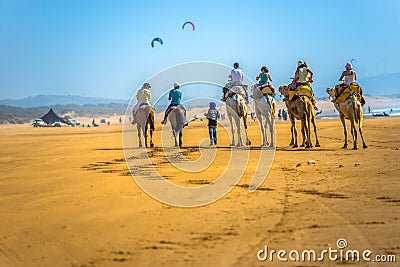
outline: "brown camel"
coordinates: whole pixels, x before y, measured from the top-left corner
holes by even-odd
[[[345,121],[346,119],[350,120],[351,126],[351,131],[353,139],[353,149],[356,150],[357,148],[357,132],[356,125],[358,124],[359,131],[362,139],[363,144],[363,148],[368,148],[364,140],[363,135],[362,125],[363,121],[363,113],[362,106],[358,98],[356,93],[354,93],[349,95],[347,99],[344,102],[334,103],[335,108],[338,110],[340,117],[344,130],[344,134],[345,140],[344,144],[342,148],[348,148],[347,131]],[[326,91],[331,98],[335,99],[335,88],[328,88]]]
[[[139,142],[139,148],[143,147],[142,142],[141,134],[143,133],[145,141],[145,147],[147,147],[147,130],[149,125],[150,127],[150,147],[154,146],[152,138],[154,129],[154,110],[151,106],[147,105],[141,105],[138,110],[136,114],[137,127]]]
[[[290,144],[293,148],[298,147],[297,140],[297,131],[296,126],[295,119],[301,120],[303,141],[301,147],[312,148],[311,135],[311,123],[313,124],[316,141],[315,147],[320,147],[317,132],[316,121],[316,117],[313,105],[310,98],[306,96],[300,96],[293,99],[289,101],[289,88],[286,84],[279,87],[279,92],[285,97],[284,101],[288,110],[288,114],[291,122],[291,132],[292,136]]]

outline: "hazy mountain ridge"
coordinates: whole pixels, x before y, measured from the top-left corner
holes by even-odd
[[[61,105],[67,105],[71,104],[80,105],[90,104],[94,105],[98,104],[117,103],[128,104],[129,100],[115,99],[103,98],[91,97],[87,97],[75,95],[40,95],[36,96],[19,99],[0,99],[0,105],[12,106],[19,107],[28,108],[44,106]]]
[[[31,122],[33,119],[42,117],[44,115],[52,108],[57,114],[63,117],[68,114],[73,114],[77,117],[90,117],[108,115],[121,115],[125,114],[127,106],[126,104],[116,103],[110,103],[106,104],[95,104],[75,105],[77,104],[60,105],[44,106],[27,108],[12,106],[0,105],[0,124],[10,123],[11,124],[17,124]]]

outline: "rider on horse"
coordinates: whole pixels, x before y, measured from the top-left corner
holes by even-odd
[[[138,110],[141,105],[149,105],[150,107],[150,102],[151,95],[150,88],[151,88],[150,84],[146,82],[147,83],[144,83],[142,87],[137,91],[136,96],[137,100],[138,100],[133,109],[133,115],[132,124],[135,124],[136,122],[136,114]]]
[[[174,84],[174,89],[172,89],[169,93],[168,100],[172,101],[171,102],[167,108],[165,114],[162,124],[166,124],[168,116],[168,114],[172,111],[172,107],[177,106],[181,106],[184,111],[184,123],[186,127],[188,123],[186,119],[186,110],[182,103],[182,93],[180,89],[180,84],[176,82]]]

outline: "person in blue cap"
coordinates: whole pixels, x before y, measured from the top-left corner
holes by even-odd
[[[217,145],[217,120],[220,119],[220,114],[216,108],[216,103],[214,102],[210,102],[208,111],[205,115],[208,120],[208,125],[210,140],[210,146]]]

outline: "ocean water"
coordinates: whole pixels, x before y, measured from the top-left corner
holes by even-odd
[[[369,114],[368,109],[368,108],[363,107],[364,118],[374,117],[375,118],[380,118],[395,117],[400,116],[400,106],[391,106],[393,107],[388,107],[373,109],[371,107],[371,111]],[[333,112],[331,109],[330,111],[326,112],[323,111],[321,114],[317,115],[317,119],[336,119],[340,116],[339,115],[337,111]],[[383,114],[384,112],[390,116],[373,116],[373,114]]]

